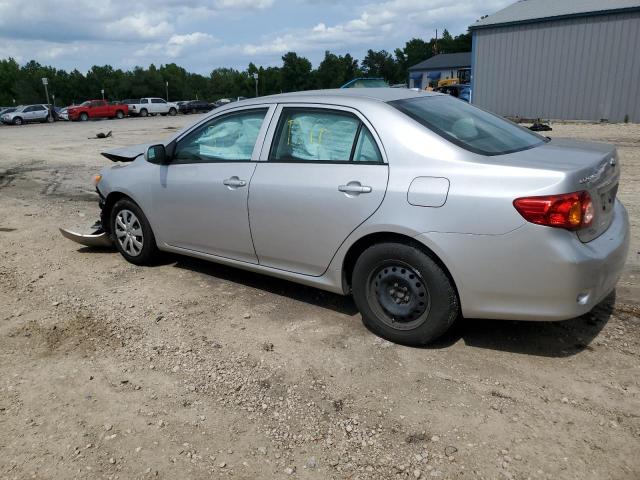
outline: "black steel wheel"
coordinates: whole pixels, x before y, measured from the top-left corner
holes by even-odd
[[[408,330],[416,328],[427,319],[430,307],[430,296],[426,285],[420,273],[404,262],[391,260],[382,262],[379,267],[373,270],[368,280],[368,302],[377,312],[381,320],[390,327],[401,330]]]
[[[352,276],[352,288],[354,300],[362,315],[363,323],[374,333],[393,342],[410,345],[425,345],[439,337],[453,324],[459,313],[459,304],[455,287],[444,269],[432,258],[415,245],[389,242],[376,244],[366,249],[356,261]]]

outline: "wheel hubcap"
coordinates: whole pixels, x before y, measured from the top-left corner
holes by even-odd
[[[369,279],[369,297],[374,308],[383,322],[395,329],[407,330],[415,328],[427,319],[430,307],[430,298],[428,290],[420,274],[410,266],[399,262],[393,262],[381,266],[375,269]]]
[[[144,238],[140,222],[134,213],[129,210],[124,209],[117,212],[115,223],[115,232],[117,240],[122,249],[128,254],[132,256],[136,256],[140,254],[143,248],[144,242]]]

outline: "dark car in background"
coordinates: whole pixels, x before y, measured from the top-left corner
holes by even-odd
[[[453,96],[463,101],[470,102],[471,87],[467,84],[452,84],[436,88],[435,91]]]
[[[191,100],[193,101],[183,102],[179,103],[179,112],[184,114],[195,113],[202,113],[211,111],[214,107],[208,102],[201,100]]]

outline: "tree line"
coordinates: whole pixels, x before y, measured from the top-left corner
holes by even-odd
[[[337,88],[355,77],[381,77],[391,84],[407,82],[408,68],[438,53],[453,53],[471,50],[471,34],[465,33],[454,37],[445,29],[441,38],[427,41],[417,38],[410,39],[404,47],[395,49],[393,54],[384,50],[376,51],[370,49],[360,62],[349,54],[339,55],[326,51],[323,59],[315,70],[308,59],[291,51],[282,56],[282,65],[278,67],[263,67],[250,63],[245,72],[230,68],[216,68],[207,76],[189,72],[174,63],[157,66],[151,64],[148,68],[136,67],[132,70],[115,69],[109,65],[91,67],[86,74],[75,69],[69,72],[50,66],[44,66],[33,60],[21,66],[12,58],[0,60],[0,105],[44,103],[45,96],[41,78],[48,78],[50,95],[55,95],[55,104],[61,106],[101,97],[101,90],[105,90],[105,98],[113,100],[151,96],[166,97],[166,81],[170,100],[202,99],[209,101],[240,96],[251,97],[255,95],[254,72],[259,75],[258,94],[262,96],[277,93],[314,89]]]

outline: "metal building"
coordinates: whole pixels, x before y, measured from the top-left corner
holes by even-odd
[[[625,121],[640,122],[640,0],[521,0],[470,26],[473,41],[472,58],[472,103],[502,115],[514,117],[621,122]]]

